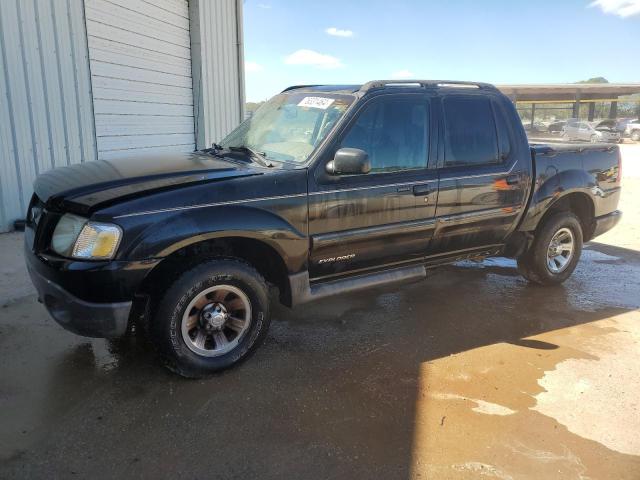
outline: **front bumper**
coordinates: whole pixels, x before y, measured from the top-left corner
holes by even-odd
[[[32,237],[26,229],[24,251],[28,272],[42,302],[56,322],[66,329],[82,336],[105,338],[112,338],[124,335],[127,330],[133,300],[142,283],[150,271],[159,263],[161,259],[154,259],[139,261],[76,261],[51,254],[34,252],[32,245]]]
[[[38,293],[39,299],[43,303],[54,320],[67,330],[80,335],[89,337],[112,338],[123,336],[127,330],[132,301],[112,303],[96,303],[83,301],[68,292],[58,285],[44,277],[28,264],[28,270],[33,283]]]
[[[617,225],[621,218],[622,212],[618,210],[614,211],[614,212],[595,218],[594,223],[595,224],[593,234],[590,238],[594,238],[604,233],[613,228]]]

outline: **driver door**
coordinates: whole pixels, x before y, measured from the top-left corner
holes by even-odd
[[[375,97],[362,105],[317,165],[314,173],[309,176],[309,233],[311,240],[309,270],[311,279],[319,279],[356,271],[423,260],[435,226],[435,210],[438,188],[436,168],[429,168],[429,158],[437,158],[429,138],[437,138],[430,121],[430,101],[424,94],[387,95]],[[370,173],[354,175],[332,175],[326,172],[326,165],[333,157],[338,149],[343,147],[358,148],[368,153],[372,168]]]

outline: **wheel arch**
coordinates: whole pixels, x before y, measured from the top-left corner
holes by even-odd
[[[161,293],[183,273],[201,263],[215,258],[224,259],[231,258],[241,260],[256,269],[265,279],[268,283],[278,288],[279,296],[281,303],[291,306],[291,291],[287,265],[281,253],[271,244],[263,238],[257,238],[250,236],[226,235],[217,235],[206,239],[198,238],[186,243],[175,249],[161,260],[147,275],[137,290],[140,297],[152,297]]]
[[[181,272],[203,260],[214,258],[236,258],[250,264],[264,276],[267,281],[279,288],[281,301],[286,305],[290,304],[289,274],[296,273],[307,268],[308,238],[285,219],[273,212],[254,207],[237,205],[228,207],[191,209],[151,218],[137,228],[137,232],[127,245],[122,257],[144,261],[146,259],[162,259],[146,276],[139,288],[139,295],[148,297],[148,293],[163,287],[174,278],[173,272]]]
[[[581,169],[570,169],[558,172],[556,166],[540,162],[542,173],[538,174],[535,183],[536,187],[528,209],[518,229],[524,232],[535,232],[551,213],[564,210],[572,211],[580,219],[585,239],[591,238],[593,233],[596,202],[593,189],[594,179],[589,173]]]
[[[583,238],[586,243],[592,236],[594,228],[595,208],[594,202],[590,195],[584,191],[580,190],[572,190],[574,191],[565,192],[561,195],[556,196],[546,207],[544,212],[536,223],[534,230],[538,230],[546,221],[549,218],[556,213],[565,211],[573,213],[578,219],[582,227]]]

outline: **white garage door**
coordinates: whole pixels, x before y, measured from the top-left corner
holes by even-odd
[[[188,5],[187,0],[85,0],[85,10],[93,94],[98,158],[104,159],[166,151],[192,151],[195,144]]]

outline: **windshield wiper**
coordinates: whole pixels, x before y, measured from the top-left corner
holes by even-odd
[[[212,143],[212,145],[210,148],[206,148],[202,150],[203,152],[211,154],[216,157],[220,158],[224,158],[224,157],[223,153],[222,155],[223,147],[216,143]]]
[[[228,147],[228,150],[233,151],[244,152],[249,153],[255,162],[263,166],[268,167],[274,167],[271,161],[266,159],[266,153],[256,151],[249,147],[245,146],[234,146],[232,147]]]

